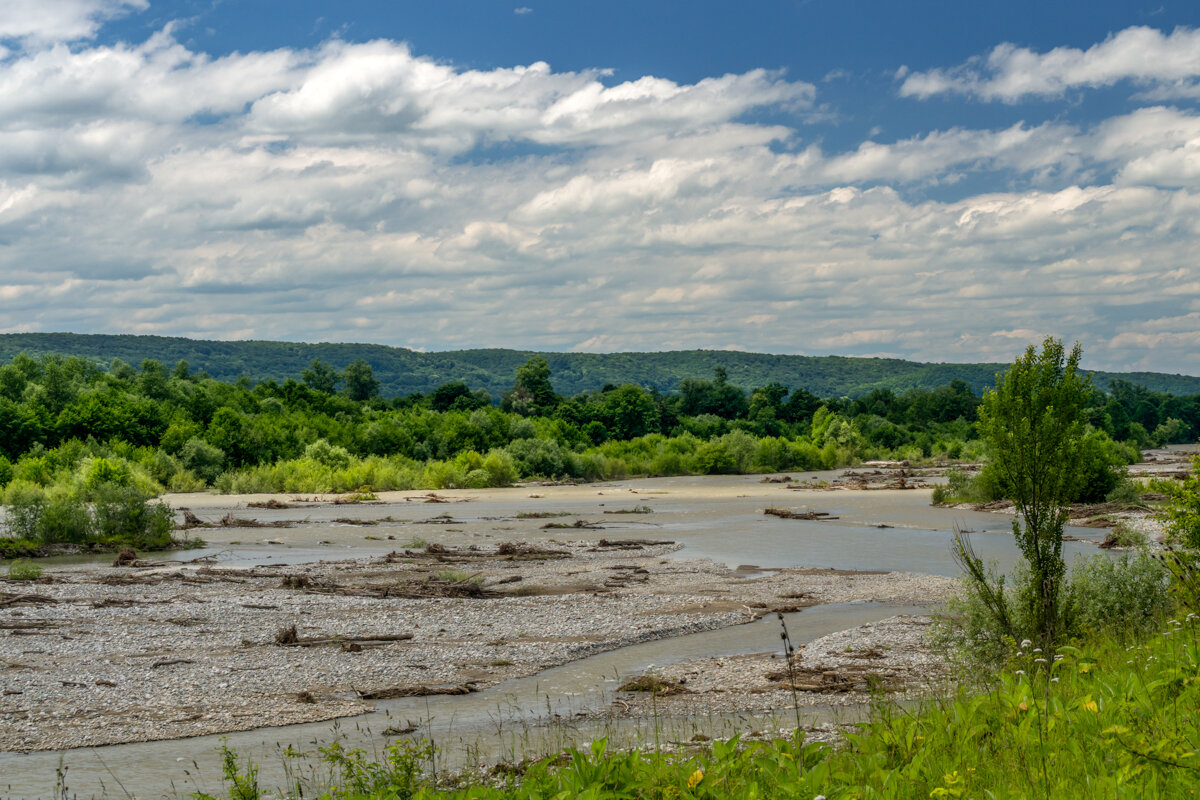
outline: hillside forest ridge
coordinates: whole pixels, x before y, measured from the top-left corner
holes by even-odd
[[[449,381],[460,380],[497,398],[510,388],[516,368],[538,354],[545,358],[553,371],[555,388],[566,396],[627,383],[671,393],[686,379],[708,379],[716,367],[724,367],[730,383],[748,391],[773,383],[805,389],[821,397],[856,397],[878,388],[900,392],[945,386],[955,379],[964,380],[977,395],[994,384],[995,375],[1007,368],[1005,364],[920,363],[898,359],[827,356],[803,356],[703,350],[639,353],[550,353],[497,349],[479,349],[429,353],[371,344],[300,343],[268,341],[208,341],[174,337],[56,333],[0,334],[0,363],[22,352],[34,356],[54,354],[80,357],[106,366],[116,357],[135,366],[148,358],[169,365],[184,359],[193,369],[231,383],[244,376],[253,382],[295,378],[316,359],[340,371],[359,359],[370,364],[384,398],[430,392]],[[1114,380],[1125,380],[1151,390],[1182,395],[1200,394],[1199,377],[1146,372],[1122,373],[1090,371],[1094,385],[1107,390]]]

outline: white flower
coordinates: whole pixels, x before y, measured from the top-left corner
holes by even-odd
[[[1021,643],[1021,647],[1024,648],[1030,647],[1032,644],[1031,640],[1027,639],[1024,639]]]

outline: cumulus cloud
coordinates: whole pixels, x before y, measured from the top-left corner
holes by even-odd
[[[1179,94],[1194,95],[1200,72],[1200,30],[1181,27],[1167,34],[1152,28],[1139,26],[1125,29],[1086,49],[1060,47],[1041,53],[1009,43],[998,44],[986,57],[976,57],[957,67],[916,72],[900,71],[896,77],[903,80],[900,95],[922,98],[943,94],[961,94],[991,101],[1015,102],[1026,97],[1054,98],[1073,88],[1093,88],[1109,86],[1125,81],[1151,86],[1159,99]]]
[[[103,22],[149,6],[147,0],[55,0],[48,2],[41,0],[6,0],[0,7],[0,40],[18,40],[30,46],[48,42],[71,41],[93,37]],[[5,54],[0,48],[0,58]]]
[[[431,349],[494,346],[589,350],[740,347],[781,352],[895,353],[932,360],[1006,360],[1045,331],[1085,342],[1092,365],[1200,371],[1200,351],[1186,338],[1200,295],[1192,263],[1200,211],[1200,118],[1187,109],[1158,104],[1095,123],[1017,123],[990,130],[953,128],[831,151],[809,138],[804,121],[817,98],[813,85],[762,69],[681,83],[649,75],[620,82],[602,71],[561,72],[544,63],[472,71],[414,54],[405,44],[384,40],[212,57],[184,46],[167,29],[141,43],[23,46],[0,63],[0,330],[77,330],[239,338],[373,341]],[[930,200],[922,189],[973,174],[996,176],[989,185]],[[1155,329],[1141,308],[1166,321]]]

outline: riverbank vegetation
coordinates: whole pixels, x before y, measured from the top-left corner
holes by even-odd
[[[712,381],[686,380],[670,395],[628,384],[562,398],[554,391],[548,364],[538,357],[518,369],[513,388],[500,399],[453,380],[429,394],[382,399],[368,363],[359,362],[341,373],[315,361],[297,380],[225,383],[191,371],[183,362],[170,369],[148,360],[137,369],[116,361],[107,370],[80,359],[18,357],[0,368],[0,487],[19,481],[45,486],[82,478],[95,458],[105,458],[128,471],[130,480],[147,491],[256,488],[286,491],[331,491],[370,483],[376,489],[496,485],[527,478],[595,479],[640,474],[721,473],[832,468],[867,459],[978,459],[983,451],[976,427],[979,399],[964,382],[898,394],[882,389],[857,398],[819,398],[802,388],[773,384],[745,392],[718,369]],[[1088,456],[1106,464],[1132,460],[1139,445],[1194,440],[1200,425],[1198,398],[1153,395],[1133,386],[1119,386],[1111,395],[1092,389],[1085,404],[1090,426]]]
[[[745,392],[718,367],[711,380],[684,380],[671,395],[629,384],[563,397],[555,391],[549,363],[536,356],[518,368],[511,389],[500,398],[451,380],[430,393],[382,398],[370,364],[358,360],[340,372],[316,360],[294,380],[226,383],[192,371],[183,361],[170,368],[149,359],[136,368],[116,360],[107,369],[80,358],[17,356],[0,368],[0,501],[9,508],[4,555],[22,555],[45,544],[153,546],[163,541],[165,514],[145,501],[166,491],[321,492],[495,487],[521,480],[600,480],[642,475],[724,474],[831,469],[873,459],[926,461],[982,458],[985,449],[977,428],[978,398],[962,380],[931,390],[876,390],[859,397],[820,398],[804,389],[774,383]],[[1136,459],[1138,446],[1157,441],[1190,441],[1200,427],[1200,402],[1117,383],[1110,394],[1091,389],[1084,402],[1088,423],[1082,454],[1091,470],[1078,498],[1103,497],[1120,478],[1113,469]],[[989,498],[1003,489],[987,470],[971,482],[972,492]]]

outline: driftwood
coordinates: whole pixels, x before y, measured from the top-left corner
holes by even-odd
[[[795,512],[785,509],[771,507],[763,510],[764,515],[769,515],[785,519],[808,520],[818,520],[823,521],[840,519],[838,517],[832,516],[827,512],[810,511],[808,512]]]
[[[619,686],[617,691],[628,692],[642,692],[651,693],[658,696],[668,696],[691,692],[681,682],[652,675],[642,675]]]
[[[610,549],[641,549],[648,546],[673,545],[676,542],[668,540],[632,539],[616,540],[601,539],[597,544],[597,548]]]
[[[853,666],[836,669],[824,669],[793,666],[789,675],[788,669],[770,673],[766,676],[768,680],[781,684],[778,688],[824,694],[834,694],[855,691],[868,691],[878,688],[887,689],[896,687],[886,685],[885,676],[862,667]],[[854,656],[866,659],[878,657],[870,653]]]
[[[247,503],[247,507],[252,508],[268,509],[279,510],[296,508],[296,505],[285,503],[273,498],[266,501],[253,502]]]
[[[13,594],[0,592],[0,607],[28,604],[32,605],[41,604],[50,604],[58,602],[55,598],[41,595],[31,594]]]
[[[461,685],[446,687],[414,686],[394,687],[369,691],[355,690],[360,698],[366,700],[381,700],[411,697],[420,697],[440,695],[464,695],[478,691],[473,681]]]
[[[185,530],[196,528],[289,528],[295,525],[295,521],[280,520],[265,522],[254,519],[236,517],[232,511],[228,512],[216,523],[206,522],[187,509],[183,509],[184,523],[178,528]]]
[[[294,626],[277,634],[275,643],[280,646],[291,647],[311,647],[329,645],[357,645],[359,650],[363,646],[381,645],[385,643],[410,640],[415,636],[411,633],[358,636],[324,637],[302,637],[296,636]]]
[[[510,542],[501,542],[497,549],[497,555],[513,557],[565,558],[571,555],[568,551],[543,548],[533,545]]]
[[[112,563],[112,567],[122,567],[131,566],[138,562],[138,557],[135,551],[131,548],[123,548]]]

